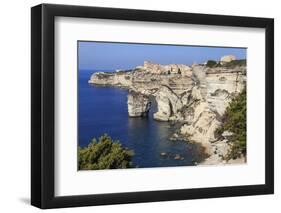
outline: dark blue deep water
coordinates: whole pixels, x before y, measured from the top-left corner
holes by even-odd
[[[193,165],[194,159],[198,158],[199,148],[194,145],[189,144],[183,141],[172,141],[168,139],[175,131],[175,127],[167,122],[161,122],[153,120],[152,115],[157,109],[155,102],[152,106],[148,118],[129,118],[127,108],[127,90],[118,88],[94,86],[87,83],[93,71],[79,70],[78,95],[78,130],[79,146],[84,147],[90,142],[92,138],[97,138],[106,133],[112,137],[112,139],[120,141],[124,147],[134,150],[133,164],[138,167],[142,168],[149,167],[159,167]],[[178,160],[173,159],[177,153],[185,159]],[[161,156],[162,151],[168,154],[166,157]]]

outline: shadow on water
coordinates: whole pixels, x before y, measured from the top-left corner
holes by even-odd
[[[89,85],[87,82],[90,75],[79,75],[79,101],[78,105],[79,109],[78,116],[79,124],[78,128],[79,142],[79,146],[86,146],[92,138],[97,138],[106,133],[111,136],[114,140],[119,140],[124,147],[134,150],[133,164],[137,167],[141,168],[179,166],[184,166],[193,165],[197,162],[201,162],[205,157],[203,147],[197,144],[193,144],[178,140],[169,140],[178,127],[177,125],[172,125],[168,122],[161,122],[153,119],[153,113],[157,111],[157,105],[153,97],[152,104],[148,117],[142,118],[129,118],[127,108],[127,90],[121,88],[98,86]]]

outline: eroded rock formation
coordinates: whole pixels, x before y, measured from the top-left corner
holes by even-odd
[[[177,114],[178,112],[183,106],[181,99],[174,93],[172,89],[167,86],[163,86],[165,85],[161,86],[155,95],[156,95],[156,99],[158,111],[153,115],[154,119],[162,121],[167,121],[173,116]]]
[[[148,114],[151,104],[151,103],[148,96],[140,93],[135,92],[134,90],[130,90],[128,94],[128,102],[127,100],[128,108],[128,113],[130,117],[146,117]]]
[[[236,57],[232,55],[227,55],[222,57],[221,56],[220,62],[222,65],[232,61],[237,59],[236,58]]]

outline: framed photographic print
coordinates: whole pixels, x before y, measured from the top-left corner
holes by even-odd
[[[41,208],[51,208],[158,201],[266,194],[271,194],[274,190],[274,19],[170,12],[43,4],[31,8],[32,108],[31,204]]]

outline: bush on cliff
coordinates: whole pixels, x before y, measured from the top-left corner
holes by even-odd
[[[213,60],[208,60],[206,64],[206,66],[211,68],[216,66],[217,64],[217,62]]]
[[[233,68],[237,66],[246,66],[246,59],[242,59],[238,60],[233,60],[229,62],[222,66],[229,68]]]
[[[230,140],[231,148],[226,157],[227,160],[234,159],[241,157],[246,155],[246,116],[247,110],[246,93],[246,89],[244,89],[237,97],[232,100],[226,110],[225,114],[223,115],[222,122],[222,126],[216,130],[216,134],[221,135],[224,131],[228,131],[233,133],[233,134],[230,138]]]
[[[128,168],[132,167],[131,159],[134,153],[130,150],[123,148],[119,142],[120,141],[113,141],[109,136],[105,134],[98,139],[98,141],[94,138],[88,146],[83,148],[79,147],[78,150],[78,164],[79,170],[88,170],[111,169],[115,169]]]
[[[230,68],[234,68],[238,66],[246,66],[246,59],[241,59],[237,60],[233,60],[229,62],[223,63],[218,62],[218,64],[216,61],[212,60],[208,60],[206,64],[206,66],[210,68],[221,67]]]

